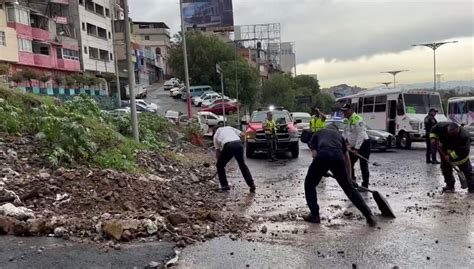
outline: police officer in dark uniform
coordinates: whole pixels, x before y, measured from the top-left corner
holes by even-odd
[[[428,115],[425,117],[424,122],[426,141],[426,163],[438,164],[440,163],[436,158],[436,149],[431,146],[430,134],[431,128],[437,124],[438,123],[435,117],[438,110],[431,108],[429,111]]]
[[[432,146],[437,149],[439,148],[445,157],[441,159],[441,169],[445,180],[446,186],[442,188],[444,192],[453,192],[455,183],[452,166],[457,166],[461,172],[465,175],[467,182],[469,193],[474,193],[474,176],[471,163],[469,158],[470,152],[470,137],[467,131],[456,123],[450,122],[440,122],[431,128],[430,137],[432,142]]]
[[[306,221],[316,223],[320,223],[319,208],[317,201],[317,197],[316,188],[323,176],[327,175],[328,171],[331,171],[334,177],[347,196],[366,218],[367,222],[370,226],[376,226],[376,221],[370,209],[352,183],[351,174],[351,163],[345,140],[339,132],[335,125],[330,125],[323,129],[319,130],[313,137],[311,142],[312,146],[313,160],[310,166],[305,179],[305,195],[307,203],[311,213],[302,217]]]

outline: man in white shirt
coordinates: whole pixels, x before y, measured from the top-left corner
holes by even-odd
[[[359,159],[362,176],[362,187],[368,188],[369,184],[369,180],[370,174],[369,169],[369,165],[367,161],[359,158],[355,153],[359,154],[368,160],[370,156],[371,147],[371,143],[369,137],[367,133],[367,129],[364,121],[362,117],[354,112],[351,104],[346,104],[340,109],[343,111],[345,119],[344,121],[345,125],[343,136],[346,140],[350,149],[350,156],[352,168],[352,175],[353,181],[357,181],[354,172],[354,165]]]
[[[213,140],[216,151],[216,155],[217,161],[216,166],[221,187],[220,191],[226,192],[226,191],[230,190],[227,179],[225,168],[228,163],[234,156],[238,164],[242,174],[247,184],[250,188],[250,192],[254,193],[256,188],[251,174],[244,160],[244,148],[242,143],[245,141],[245,135],[241,131],[229,126],[221,127],[216,130],[214,134]]]

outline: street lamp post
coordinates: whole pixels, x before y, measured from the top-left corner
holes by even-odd
[[[396,88],[396,75],[399,73],[408,71],[410,70],[398,70],[394,71],[388,71],[382,72],[380,73],[385,73],[393,75],[394,80],[393,82],[393,86],[394,84],[393,88]]]
[[[436,76],[436,50],[441,46],[445,44],[453,43],[457,43],[459,41],[448,41],[444,42],[438,42],[419,44],[415,44],[411,46],[424,46],[432,49],[433,51],[434,69],[434,91],[438,90],[437,89]]]
[[[183,51],[184,59],[185,77],[185,81],[187,97],[187,106],[188,118],[191,118],[192,116],[191,100],[190,91],[189,75],[188,64],[187,50],[186,39],[186,30],[184,22],[183,5],[183,0],[180,0],[180,9],[181,23],[182,39]]]
[[[115,68],[116,77],[117,97],[117,105],[120,109],[121,105],[121,99],[120,82],[119,71],[117,55],[117,50],[115,42],[116,32],[115,28],[116,12],[113,12],[112,17],[112,31],[114,46],[114,52],[113,52]],[[118,4],[114,3],[114,9],[119,9],[123,10]]]

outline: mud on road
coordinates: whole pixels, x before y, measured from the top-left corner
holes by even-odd
[[[440,189],[444,184],[438,165],[424,164],[424,149],[416,145],[412,151],[398,150],[385,153],[373,153],[370,160],[379,162],[381,166],[371,166],[371,188],[383,193],[397,215],[397,219],[385,219],[378,215],[378,225],[375,229],[367,226],[363,217],[345,196],[334,179],[324,179],[317,189],[323,224],[307,224],[300,217],[308,212],[304,196],[304,178],[311,159],[309,150],[302,146],[299,160],[286,158],[276,163],[268,163],[264,158],[247,160],[257,184],[257,195],[250,199],[239,171],[234,171],[228,180],[236,185],[228,197],[228,203],[237,203],[239,206],[235,213],[244,216],[251,216],[257,220],[251,233],[246,235],[244,240],[233,240],[229,238],[221,238],[184,249],[179,265],[183,268],[318,268],[324,267],[347,268],[390,268],[394,267],[425,268],[451,267],[456,268],[474,268],[474,195],[460,189],[458,182],[455,194],[442,194]],[[370,194],[366,193],[362,195],[376,215],[380,213]],[[471,162],[474,158],[474,153],[471,153]],[[355,172],[360,178],[360,170]]]

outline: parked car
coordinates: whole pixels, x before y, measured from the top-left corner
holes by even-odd
[[[385,131],[381,130],[374,130],[367,126],[367,133],[371,141],[371,150],[378,150],[383,152],[387,150],[392,148],[396,148],[396,144],[397,138],[393,135]],[[340,132],[342,133],[345,126],[343,118],[335,117],[326,120],[325,125],[334,124],[338,127]]]
[[[163,87],[165,91],[166,90],[169,90],[175,87],[179,87],[180,85],[180,81],[178,79],[174,78],[171,79],[165,82]]]
[[[190,92],[191,97],[198,96],[202,95],[203,93],[208,91],[212,91],[212,87],[208,85],[203,85],[199,86],[190,86],[189,92]],[[187,100],[187,92],[184,92],[181,97],[182,100],[185,101]]]
[[[262,108],[253,112],[250,118],[249,122],[243,122],[241,123],[247,125],[246,133],[246,154],[247,158],[253,157],[254,153],[258,151],[266,152],[268,149],[267,142],[263,125],[266,119],[268,111],[272,111],[274,120],[279,123],[276,134],[277,138],[277,152],[285,152],[290,151],[292,158],[298,158],[299,154],[299,141],[297,128],[293,125],[296,123],[288,111],[282,108],[274,109],[272,110],[268,108]]]
[[[157,109],[154,109],[146,105],[144,105],[140,103],[136,103],[136,111],[139,112],[145,112],[156,113],[157,111]],[[122,101],[122,108],[129,109],[130,109],[130,102],[128,101]]]
[[[156,111],[154,112],[158,111],[158,105],[154,103],[148,102],[142,99],[135,99],[136,103],[148,108],[151,110]],[[130,101],[131,100],[123,100],[122,103],[122,107],[129,107]]]
[[[214,114],[214,113],[208,111],[204,111],[202,112],[201,112],[196,113],[200,116],[204,117],[206,123],[210,126],[214,126],[223,125],[223,124],[226,119],[224,116]]]
[[[170,96],[174,98],[181,98],[182,94],[186,91],[186,88],[184,87],[180,87],[182,88],[173,88],[170,92]]]
[[[181,114],[182,113],[175,111],[169,110],[165,112],[165,116],[164,117],[169,121],[174,124],[178,124]]]
[[[201,108],[199,112],[211,112],[218,115],[222,115],[223,114],[222,103],[216,103],[207,107]],[[237,110],[237,106],[241,104],[239,104],[232,102],[226,102],[224,106],[225,106],[225,113],[228,114],[232,114],[236,112]]]
[[[205,102],[207,104],[217,99],[221,98],[221,95],[217,93],[210,93],[201,98],[199,97],[194,101],[194,105],[197,106],[203,106],[201,105]]]
[[[302,121],[301,122],[295,125],[298,130],[299,135],[300,137],[304,129],[310,129],[310,123],[312,118],[310,114],[305,112],[292,112],[291,115],[295,121],[298,120]]]
[[[218,94],[215,91],[211,90],[210,91],[206,91],[204,92],[199,96],[193,96],[191,99],[192,103],[194,103],[197,99],[201,98],[201,99],[206,96],[210,94]]]
[[[147,96],[148,91],[147,90],[144,86],[139,85],[135,85],[134,90],[135,97],[138,98],[143,99],[141,98],[146,98]],[[125,93],[126,98],[130,98],[130,96],[129,85],[124,85]]]
[[[213,104],[222,103],[222,98],[220,95],[217,97],[215,96],[211,98],[208,100],[204,100],[201,105],[202,107],[206,107],[211,105]],[[230,98],[226,96],[224,96],[224,102],[229,102],[234,103],[238,101],[235,99]]]
[[[201,115],[193,115],[191,119],[189,119],[186,115],[182,115],[179,119],[179,125],[181,126],[185,126],[190,123],[194,123],[198,124],[201,128],[202,133],[206,136],[212,136],[212,129],[207,125],[203,116]]]

